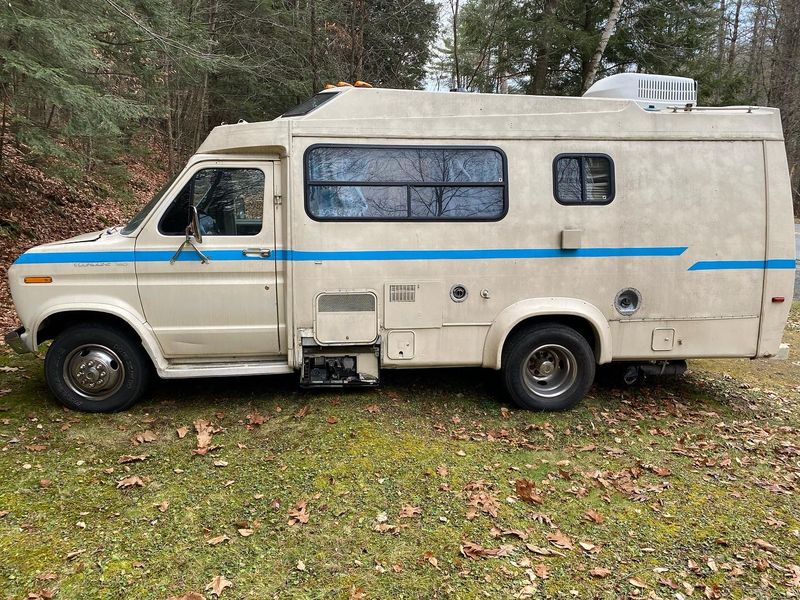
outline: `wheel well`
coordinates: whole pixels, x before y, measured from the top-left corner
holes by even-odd
[[[53,339],[66,328],[80,323],[101,324],[113,327],[129,335],[132,339],[141,341],[141,337],[132,326],[120,317],[107,313],[95,311],[66,311],[53,314],[45,318],[38,328],[36,341],[38,345],[44,341]]]
[[[557,324],[569,327],[576,331],[584,337],[592,348],[596,360],[598,360],[600,355],[600,339],[598,334],[591,322],[582,317],[573,315],[538,315],[523,320],[515,325],[506,337],[503,343],[503,353],[509,343],[515,336],[528,329],[534,327],[538,327],[547,324]]]

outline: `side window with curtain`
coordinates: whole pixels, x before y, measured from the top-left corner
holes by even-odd
[[[609,156],[602,154],[561,154],[556,157],[553,164],[554,194],[557,201],[562,204],[569,205],[601,205],[608,204],[613,201],[615,193],[614,176],[614,164]]]
[[[313,218],[319,220],[392,220],[491,221],[500,219],[506,214],[507,201],[505,156],[495,148],[359,146],[320,145],[310,148],[305,154],[306,212]]]
[[[187,226],[189,207],[193,205],[197,207],[200,225],[203,235],[240,236],[250,236],[260,234],[263,218],[265,177],[261,169],[235,168],[210,168],[198,171],[176,196],[159,222],[159,231],[164,235],[183,235]]]

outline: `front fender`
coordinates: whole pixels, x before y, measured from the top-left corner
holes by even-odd
[[[534,298],[521,301],[507,307],[494,320],[487,334],[484,346],[482,366],[494,369],[501,368],[503,346],[508,335],[515,326],[528,318],[551,315],[556,316],[569,316],[582,318],[590,324],[596,334],[599,346],[597,350],[598,364],[604,364],[612,361],[612,343],[610,326],[606,318],[597,307],[585,301],[572,298]]]
[[[38,315],[30,330],[30,336],[29,343],[34,350],[39,344],[38,331],[45,319],[58,313],[75,312],[94,312],[108,314],[118,317],[130,326],[141,338],[145,350],[155,366],[160,369],[167,366],[160,347],[151,328],[135,313],[117,305],[88,302],[80,303],[66,303],[50,306],[45,311]]]

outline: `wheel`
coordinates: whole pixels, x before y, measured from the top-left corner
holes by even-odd
[[[45,360],[45,375],[48,386],[59,402],[70,408],[87,412],[111,412],[123,410],[138,400],[145,392],[150,379],[151,369],[149,359],[138,341],[114,327],[100,324],[80,324],[68,328],[58,334],[48,350]]]
[[[565,410],[575,405],[585,396],[592,384],[595,372],[595,356],[586,338],[572,328],[557,324],[544,324],[522,331],[507,342],[503,357],[503,378],[506,389],[513,402],[521,408],[535,410]]]

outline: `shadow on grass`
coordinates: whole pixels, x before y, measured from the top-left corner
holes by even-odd
[[[300,389],[296,374],[266,376],[171,380],[156,380],[149,396],[140,406],[145,409],[151,404],[179,402],[183,405],[215,410],[250,403],[283,403],[288,406],[320,403],[335,400],[345,404],[378,403],[387,399],[404,401],[423,411],[427,406],[468,411],[498,410],[503,406],[513,407],[504,390],[498,372],[479,368],[444,368],[440,369],[411,369],[382,371],[381,386],[374,388],[355,387]],[[588,394],[588,398],[573,410],[599,409],[612,411],[623,403],[632,408],[650,408],[678,402],[691,410],[741,410],[744,398],[731,383],[690,373],[679,377],[652,377],[631,386],[617,386],[595,383]]]

